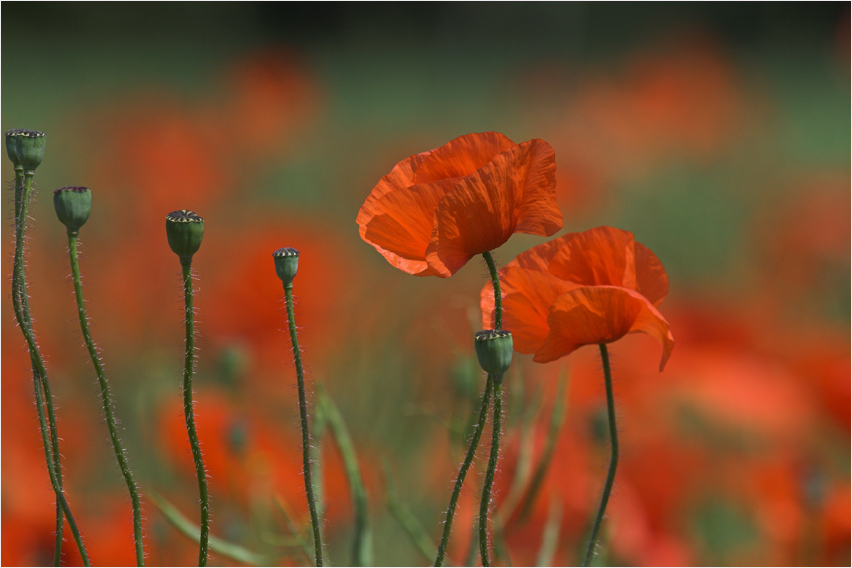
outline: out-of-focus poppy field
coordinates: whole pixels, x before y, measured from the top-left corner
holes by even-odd
[[[354,447],[367,498],[367,562],[377,565],[430,565],[485,382],[474,352],[473,334],[483,325],[479,294],[490,279],[486,263],[477,256],[449,278],[417,278],[395,268],[360,237],[356,216],[373,188],[399,161],[469,133],[498,131],[518,143],[538,137],[556,152],[556,193],[565,235],[605,225],[629,231],[659,258],[670,280],[662,312],[676,342],[662,373],[659,344],[646,334],[631,334],[609,345],[622,456],[594,562],[598,565],[850,565],[850,14],[848,4],[397,3],[355,4],[4,3],[2,9],[2,127],[44,130],[48,140],[30,211],[26,264],[33,323],[55,400],[66,495],[94,565],[135,565],[130,501],[111,447],[96,378],[79,330],[65,232],[52,207],[52,190],[68,185],[92,188],[93,214],[80,232],[81,268],[92,334],[100,349],[130,463],[141,492],[148,565],[194,565],[199,545],[180,531],[171,510],[198,526],[198,492],[181,399],[184,335],[181,266],[167,242],[163,219],[171,210],[190,209],[205,218],[205,239],[193,262],[197,334],[195,413],[210,486],[211,533],[226,543],[213,548],[210,565],[311,564],[300,539],[309,538],[296,384],[282,287],[271,254],[282,246],[301,251],[293,292],[313,419],[314,458],[319,474],[325,553],[331,565],[350,565],[358,523],[341,443],[314,407],[320,392],[336,406]],[[502,453],[494,485],[493,560],[496,565],[578,565],[606,475],[609,451],[603,375],[597,349],[589,345],[547,364],[517,352],[505,379]],[[4,155],[2,341],[2,565],[50,565],[54,556],[55,499],[45,464],[26,343],[15,323],[10,292],[14,244],[13,167]],[[486,432],[460,497],[447,555],[454,566],[478,563],[475,527],[488,453]],[[499,268],[549,238],[517,233],[493,253]],[[62,563],[79,566],[81,558],[67,528]]]

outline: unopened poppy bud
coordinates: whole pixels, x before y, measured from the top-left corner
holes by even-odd
[[[44,154],[46,142],[46,138],[44,133],[39,131],[18,129],[16,139],[16,147],[17,159],[26,171],[33,171],[41,164]]]
[[[286,247],[276,250],[273,254],[276,272],[278,276],[282,281],[285,288],[293,285],[291,284],[298,271],[299,253],[297,249],[290,247]]]
[[[54,204],[57,216],[62,223],[66,226],[69,232],[76,232],[85,224],[90,215],[92,203],[92,194],[90,189],[85,187],[63,187],[54,191]]]
[[[191,262],[193,256],[199,249],[202,241],[204,226],[204,220],[194,212],[187,210],[179,210],[169,213],[166,217],[166,230],[170,248],[179,256],[181,263],[186,264]]]
[[[19,165],[17,150],[17,143],[16,141],[19,129],[7,130],[5,134],[5,140],[7,156],[15,167]]]
[[[512,361],[513,343],[511,332],[507,330],[486,330],[475,333],[475,349],[481,368],[494,377],[501,377],[508,369]]]

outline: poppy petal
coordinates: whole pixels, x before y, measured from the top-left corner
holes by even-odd
[[[463,135],[430,152],[416,170],[414,174],[412,183],[431,183],[442,180],[467,176],[486,165],[497,155],[516,146],[514,142],[503,134],[495,132],[487,132]]]
[[[562,228],[562,219],[555,198],[553,186],[555,182],[555,162],[552,149],[542,140],[531,140],[498,155],[492,161],[472,174],[457,180],[457,184],[441,201],[436,212],[436,224],[426,256],[427,263],[442,276],[450,276],[456,272],[474,256],[498,248],[517,230],[547,237]]]
[[[413,184],[414,172],[431,152],[425,152],[408,157],[396,164],[389,174],[384,176],[373,189],[360,209],[356,221],[360,228],[362,239],[366,231],[366,226],[370,219],[377,214],[381,213],[376,207],[376,202],[382,197],[389,192],[408,187]]]
[[[669,280],[662,263],[652,251],[636,241],[635,246],[635,263],[637,291],[648,299],[651,304],[658,307],[667,296],[669,289]]]
[[[435,275],[435,271],[426,264],[425,256],[433,231],[435,209],[451,184],[434,183],[417,185],[388,192],[374,202],[375,214],[364,227],[363,239],[370,243],[394,266],[412,274],[420,276]]]
[[[549,330],[547,320],[550,306],[556,298],[579,285],[561,280],[545,272],[525,269],[515,266],[508,266],[502,270],[500,274],[503,311],[503,328],[512,331],[515,351],[527,354],[535,353],[542,345],[547,337]],[[481,291],[482,329],[493,328],[495,307],[493,288],[489,282]]]
[[[639,293],[629,289],[611,286],[583,286],[565,293],[552,303],[548,316],[549,333],[541,348],[535,353],[534,362],[547,362],[555,360],[572,352],[583,345],[609,343],[619,339],[628,333],[643,332],[652,336],[664,347],[659,370],[664,368],[674,346],[674,341],[667,322],[652,304]]]
[[[523,185],[523,197],[515,232],[541,236],[551,236],[561,229],[563,225],[563,218],[556,199],[555,188],[556,183],[555,178],[556,173],[555,154],[551,146],[546,142],[540,139],[533,139],[520,145],[521,150],[528,148],[529,154],[527,160],[528,165]]]
[[[618,286],[636,290],[636,282],[634,264],[634,238],[632,233],[609,227],[599,227],[586,231],[563,236],[563,245],[558,253],[552,260],[549,266],[549,271],[560,278],[588,285]]]
[[[669,284],[663,265],[650,249],[635,241],[632,233],[610,227],[598,227],[581,233],[570,233],[526,251],[517,257],[513,264],[533,269],[545,270],[562,279],[588,285],[618,286],[635,290],[647,298],[654,306],[658,306],[667,296]]]

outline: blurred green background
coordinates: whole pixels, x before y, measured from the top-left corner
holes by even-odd
[[[598,563],[633,565],[847,565],[850,561],[850,24],[848,3],[140,3],[2,3],[2,128],[42,129],[49,137],[28,239],[31,303],[58,406],[69,499],[96,565],[133,563],[130,508],[110,450],[90,366],[76,323],[63,228],[54,219],[49,191],[64,185],[91,186],[96,208],[81,235],[84,285],[95,339],[101,347],[126,445],[144,495],[155,490],[195,520],[195,483],[179,405],[182,346],[180,267],[167,246],[161,220],[170,210],[191,208],[206,219],[205,243],[196,258],[199,351],[196,387],[200,433],[210,469],[214,534],[290,564],[304,561],[286,545],[275,495],[305,524],[294,385],[280,288],[269,257],[276,248],[295,245],[303,254],[295,291],[309,380],[323,384],[347,421],[366,481],[376,565],[426,564],[385,503],[387,485],[381,463],[387,459],[400,500],[435,543],[482,381],[471,355],[486,267],[476,260],[451,279],[415,278],[396,270],[359,237],[354,217],[372,188],[400,160],[471,132],[499,130],[517,142],[540,137],[554,146],[565,233],[607,224],[631,231],[662,260],[672,288],[661,310],[671,324],[677,345],[666,373],[656,374],[657,345],[647,337],[628,337],[612,346],[624,451]],[[498,478],[496,519],[504,524],[502,564],[529,565],[539,560],[545,526],[559,536],[547,563],[574,564],[605,473],[607,446],[595,432],[605,400],[593,349],[544,366],[520,355],[508,380],[506,448]],[[48,564],[52,556],[53,501],[40,447],[25,345],[3,294],[2,564]],[[351,563],[352,507],[336,446],[327,434],[319,441],[327,509],[328,556],[337,566]],[[562,372],[570,376],[566,414],[549,472],[527,518],[504,507],[528,463],[539,463]],[[146,544],[152,565],[192,564],[195,547],[146,499]],[[459,564],[466,559],[480,480],[472,475],[455,526],[449,556]],[[543,239],[517,234],[495,254],[500,265]],[[9,282],[12,229],[2,239]],[[11,189],[3,198],[4,217],[11,227]],[[79,563],[73,543],[66,542],[65,562]],[[3,180],[15,177],[4,159]],[[232,563],[214,554],[212,565]]]

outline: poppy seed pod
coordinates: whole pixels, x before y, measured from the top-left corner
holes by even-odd
[[[17,144],[16,140],[20,129],[7,130],[5,134],[5,140],[7,156],[15,167],[19,165],[17,150]]]
[[[285,288],[292,286],[292,282],[298,271],[299,253],[297,249],[290,247],[286,247],[276,250],[273,254],[274,261],[277,275],[282,281]]]
[[[66,226],[69,232],[77,232],[86,222],[90,215],[92,203],[92,194],[90,189],[86,187],[63,187],[54,191],[54,204],[57,216],[62,223]]]
[[[513,347],[512,333],[507,330],[486,330],[475,333],[475,350],[481,367],[487,373],[498,379],[507,371],[512,361]]]
[[[182,264],[190,263],[193,256],[199,249],[203,238],[204,220],[194,212],[187,210],[179,210],[169,213],[166,217],[166,230],[170,248],[178,255]]]
[[[43,159],[46,143],[46,138],[44,132],[30,130],[18,129],[16,137],[16,148],[17,158],[26,171],[33,171],[39,166]]]

